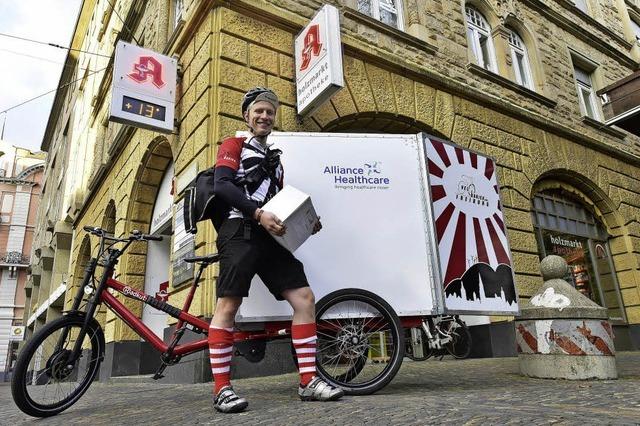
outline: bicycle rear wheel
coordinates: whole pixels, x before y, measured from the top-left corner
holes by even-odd
[[[470,355],[472,342],[470,331],[464,322],[457,318],[456,319],[451,331],[452,340],[445,345],[446,350],[456,359],[462,359],[466,358]]]
[[[93,318],[90,322],[82,344],[81,356],[73,365],[69,366],[67,360],[72,351],[84,320],[84,316],[66,315],[47,324],[28,341],[18,356],[11,385],[14,402],[24,413],[36,417],[48,417],[58,414],[72,405],[86,392],[96,375],[103,357],[105,345],[103,333],[99,325]],[[66,330],[66,339],[60,343],[60,338]]]
[[[394,311],[384,300],[372,293],[361,289],[345,289],[331,293],[318,302],[316,317],[317,321],[317,369],[320,376],[332,384],[343,388],[347,394],[360,395],[371,394],[381,389],[390,382],[400,368],[404,353],[404,334],[398,318]]]

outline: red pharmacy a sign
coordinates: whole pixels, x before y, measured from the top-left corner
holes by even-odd
[[[320,25],[316,24],[309,27],[304,37],[304,46],[302,51],[300,71],[303,71],[307,69],[310,63],[313,56],[317,56],[321,53],[322,44],[320,40],[319,26]]]
[[[141,56],[133,67],[133,72],[127,75],[137,83],[144,83],[150,79],[153,84],[159,88],[163,87],[165,84],[162,77],[162,65],[158,60],[151,56]]]

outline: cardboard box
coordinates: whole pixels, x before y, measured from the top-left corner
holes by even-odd
[[[274,213],[286,226],[286,232],[284,236],[276,236],[272,235],[279,243],[290,251],[293,252],[305,242],[311,234],[318,218],[309,195],[287,184],[283,189],[276,194],[268,203],[263,206],[263,210]]]

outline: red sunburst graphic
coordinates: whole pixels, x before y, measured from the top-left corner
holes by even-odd
[[[503,216],[499,200],[495,164],[493,160],[431,138],[427,146],[428,167],[441,267],[444,277],[445,287],[454,280],[460,278],[468,268],[477,263],[486,263],[495,270],[499,264],[511,265]]]

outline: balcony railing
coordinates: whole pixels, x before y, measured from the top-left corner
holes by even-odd
[[[10,252],[0,253],[0,263],[4,264],[17,265],[29,265],[29,261],[30,261],[29,257],[24,255],[21,252],[15,251]]]
[[[597,92],[604,99],[603,110],[607,125],[615,125],[640,137],[640,70],[604,88]]]

